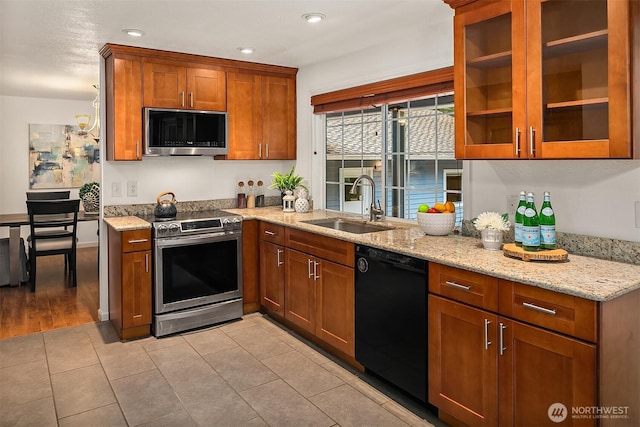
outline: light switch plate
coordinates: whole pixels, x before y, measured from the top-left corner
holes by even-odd
[[[640,201],[636,201],[635,204],[635,226],[636,228],[640,228]]]
[[[112,197],[120,197],[122,196],[122,192],[121,183],[119,182],[113,182],[112,185]]]
[[[515,213],[517,206],[519,202],[519,195],[508,195],[507,198],[507,212],[511,223],[515,223]]]

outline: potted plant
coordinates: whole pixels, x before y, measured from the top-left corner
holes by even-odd
[[[475,218],[472,221],[476,229],[480,231],[482,243],[485,249],[492,250],[500,250],[503,242],[503,232],[508,231],[510,227],[510,223],[508,220],[508,214],[500,214],[496,212],[483,212]]]
[[[100,184],[97,182],[89,182],[81,186],[79,190],[79,196],[82,201],[84,209],[86,213],[93,213],[95,214],[99,213],[100,197]]]
[[[272,173],[273,181],[268,188],[281,190],[280,191],[283,196],[287,190],[292,192],[299,187],[306,189],[306,186],[302,183],[304,178],[295,174],[295,166],[292,166],[290,171],[286,174],[282,174],[278,172]]]

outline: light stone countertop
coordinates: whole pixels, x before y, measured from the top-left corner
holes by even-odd
[[[608,301],[627,293],[640,288],[640,266],[569,254],[568,261],[560,262],[524,261],[504,256],[502,251],[491,251],[483,249],[479,239],[451,234],[447,236],[428,236],[424,234],[415,221],[387,219],[376,224],[390,225],[397,227],[392,230],[363,234],[348,233],[301,222],[312,219],[343,217],[361,220],[369,219],[359,215],[347,214],[335,211],[315,210],[304,214],[283,212],[281,206],[249,209],[226,209],[224,210],[242,215],[244,219],[256,219],[300,229],[360,244],[368,245],[444,264],[498,277],[596,301]]]
[[[151,229],[151,224],[147,221],[135,216],[119,216],[117,217],[105,217],[104,222],[117,231],[126,231],[142,229]]]

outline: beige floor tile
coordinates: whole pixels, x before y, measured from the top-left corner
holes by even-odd
[[[94,365],[86,367],[80,368],[52,375],[51,381],[58,418],[64,418],[76,414],[107,405],[115,402],[116,400],[106,376],[100,365]]]
[[[236,347],[239,345],[234,341],[219,328],[214,328],[194,333],[184,334],[183,337],[199,354],[203,356]]]
[[[258,324],[255,326],[224,332],[228,335],[236,342],[259,360],[288,352],[294,349],[274,334],[270,327],[262,324]]]
[[[15,406],[10,409],[0,405],[0,426],[4,427],[13,426],[26,426],[53,427],[57,426],[56,414],[52,396],[44,399],[34,400]]]
[[[257,416],[256,412],[217,374],[207,376],[174,385],[175,392],[191,416],[200,426],[234,426],[249,421]]]
[[[126,421],[117,403],[108,405],[84,412],[64,418],[59,420],[59,427],[85,427],[89,426],[112,427],[127,427]]]
[[[167,381],[158,370],[151,370],[112,381],[112,386],[123,413],[129,425],[136,425],[155,420],[170,414],[180,412],[182,405]]]
[[[174,335],[160,338],[150,337],[138,340],[147,351],[152,351],[170,347],[175,345],[184,344],[185,340],[181,335]]]
[[[24,363],[38,360],[42,360],[46,358],[42,334],[38,333],[12,338],[0,340],[0,368],[2,368]]]
[[[138,425],[135,427],[197,427],[198,425],[189,414],[184,407],[177,407],[175,411],[152,420]]]
[[[402,420],[406,423],[411,426],[417,427],[428,426],[434,426],[426,420],[419,417],[396,402],[392,400],[390,400],[381,406]]]
[[[312,402],[326,413],[342,427],[352,426],[377,427],[408,426],[401,419],[393,415],[376,403],[348,385],[343,386],[329,390],[316,396],[309,398]]]
[[[89,335],[83,328],[65,328],[65,329],[50,331],[43,333],[46,352],[51,374],[58,373],[88,366],[100,363],[99,362]]]
[[[45,398],[52,396],[52,392],[48,369],[46,360],[42,359],[0,369],[0,404],[1,412],[8,411],[13,407],[28,402]]]
[[[304,426],[308,427],[317,426],[329,427],[335,424],[335,422],[282,380],[277,380],[272,382],[249,389],[240,393],[243,398],[252,406],[269,425],[274,426],[286,427],[290,426],[295,427]]]
[[[217,375],[212,367],[185,341],[181,342],[183,343],[149,352],[149,355],[162,374],[172,386],[181,382],[187,382],[209,375]]]
[[[245,350],[239,347],[207,355],[203,357],[229,385],[238,391],[242,391],[252,387],[272,381],[278,378],[271,370]]]
[[[326,370],[297,351],[293,351],[266,359],[265,358],[262,362],[297,391],[305,397],[309,397],[336,387],[345,383],[341,379]]]
[[[140,343],[134,341],[125,343],[117,342],[100,346],[96,350],[103,368],[109,380],[112,380],[150,370],[157,368],[151,359]]]

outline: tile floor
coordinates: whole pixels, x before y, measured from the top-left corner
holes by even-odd
[[[0,340],[0,426],[239,426],[424,426],[441,425],[429,412],[421,418],[372,386],[358,375],[259,314],[252,314],[239,321],[199,331],[158,339],[153,337],[121,343],[109,322],[102,322]]]

